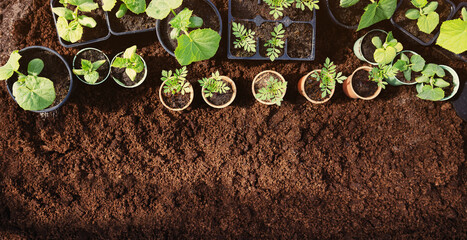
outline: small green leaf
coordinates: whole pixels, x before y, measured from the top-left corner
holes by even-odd
[[[175,51],[175,55],[178,61],[182,65],[188,65],[194,62],[209,59],[215,55],[218,49],[220,40],[221,38],[217,32],[211,29],[197,29],[191,32],[188,37],[185,33],[178,38],[178,46]]]
[[[402,53],[401,54],[400,60],[405,61],[403,62],[408,62],[409,60],[408,56],[406,54]]]
[[[420,76],[415,79],[417,81],[415,82],[422,83],[429,83],[430,81],[430,80],[427,76],[423,75],[421,76]]]
[[[136,53],[137,47],[135,44],[134,46],[132,46],[126,49],[124,53],[123,57],[127,59],[131,59]]]
[[[436,70],[435,68],[436,75],[440,77],[444,77],[445,76],[445,72],[444,70],[441,66],[437,65],[436,66]]]
[[[44,67],[44,63],[41,59],[37,58],[32,60],[31,60],[28,65],[28,74],[31,75],[38,76],[42,71]]]
[[[103,5],[102,7],[104,11],[110,11],[115,7],[117,0],[102,0]]]
[[[90,73],[85,75],[84,76],[85,81],[91,84],[95,84],[99,78],[99,75],[97,71],[94,71]]]
[[[84,59],[81,60],[82,69],[87,72],[89,72],[93,70],[93,65],[91,61]]]
[[[417,25],[422,32],[429,34],[436,28],[439,22],[439,17],[438,13],[434,12],[432,12],[427,15],[421,15],[417,22]]]
[[[436,10],[438,6],[438,2],[437,1],[434,1],[430,2],[427,6],[423,8],[423,12],[424,14],[428,14],[435,11]]]
[[[427,64],[424,69],[423,68],[422,74],[428,76],[426,77],[431,77],[435,75],[437,70],[438,70],[438,65],[430,63],[431,64]]]
[[[418,97],[425,100],[438,101],[444,98],[445,93],[444,92],[441,88],[434,88],[430,85],[425,85],[421,90],[421,92],[416,96]]]
[[[443,88],[450,86],[450,84],[446,81],[440,78],[437,78],[434,84],[434,85],[438,87]]]
[[[126,75],[127,74],[131,81],[134,81],[136,77],[137,73],[134,69],[128,68],[126,68],[125,71]]]
[[[81,1],[79,5],[76,7],[78,7],[80,11],[85,12],[90,12],[100,7],[99,6],[99,5],[92,0],[89,0],[85,1]]]
[[[178,30],[178,32],[183,31],[187,31],[190,24],[190,19],[192,15],[192,11],[186,8],[180,12],[169,22],[172,27],[173,28]]]
[[[130,11],[136,14],[144,13],[146,10],[146,1],[144,0],[122,0]]]
[[[340,0],[340,7],[347,8],[356,4],[361,0]]]
[[[80,76],[84,75],[88,72],[82,69],[73,69],[73,73]]]
[[[461,11],[462,19],[465,21],[467,21],[467,11],[465,7],[463,7]]]
[[[376,50],[374,54],[374,58],[376,62],[383,65],[391,63],[395,57],[397,53],[396,49],[394,47],[390,47],[390,46],[385,49],[387,50],[381,49],[382,48]]]
[[[181,6],[183,0],[152,0],[149,4],[147,9],[146,12],[148,16],[153,18],[162,20],[163,19],[167,17],[172,9],[175,9]]]
[[[418,72],[422,71],[425,66],[426,61],[419,55],[415,54],[411,57],[412,69],[413,71]]]
[[[96,70],[100,68],[106,61],[107,60],[101,60],[94,62],[92,68],[94,70]]]
[[[0,68],[0,80],[6,80],[13,76],[14,72],[18,70],[20,66],[19,64],[19,60],[20,60],[22,56],[19,54],[17,50],[15,51],[13,51],[9,58],[9,59],[5,65],[1,67]]]
[[[117,57],[113,62],[112,65],[112,67],[119,68],[126,68],[128,65],[129,60],[128,60],[124,58]]]
[[[382,48],[383,46],[381,39],[377,36],[373,37],[371,41],[372,41],[373,45],[377,48]]]
[[[408,19],[415,20],[419,18],[420,16],[420,11],[417,9],[409,9],[405,14],[405,15]]]
[[[86,27],[92,28],[96,27],[97,23],[92,17],[87,17],[89,16],[80,15],[82,16],[78,16],[78,20],[79,24],[80,24]]]
[[[198,28],[202,27],[203,23],[203,19],[199,17],[194,16],[190,18],[190,23],[189,28]]]
[[[424,7],[427,3],[427,0],[411,0],[412,3],[415,7],[420,8]]]
[[[441,26],[440,33],[439,37],[436,44],[456,54],[460,54],[467,51],[467,18],[464,18],[464,21],[460,19],[445,21]],[[465,11],[465,8],[462,10]]]
[[[408,69],[407,70],[403,72],[404,76],[404,77],[407,81],[411,81],[411,76],[412,78],[411,73],[412,75],[412,71],[410,68]]]
[[[67,20],[73,20],[74,18],[73,13],[74,12],[64,7],[57,7],[52,9],[53,13],[54,13],[60,17],[62,17],[66,19]]]
[[[121,18],[127,13],[128,9],[127,6],[123,3],[122,3],[119,8],[120,9],[116,12],[116,16],[117,18]]]
[[[13,95],[19,106],[25,110],[30,110],[35,111],[42,110],[50,106],[54,101],[56,96],[53,82],[47,78],[31,76],[28,76],[25,81],[21,82],[18,81],[13,84]]]

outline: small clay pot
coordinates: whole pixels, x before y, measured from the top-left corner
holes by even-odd
[[[353,48],[354,53],[358,59],[359,59],[368,63],[372,65],[378,65],[378,63],[369,61],[369,60],[364,57],[363,50],[363,45],[362,47],[363,41],[370,33],[378,31],[383,33],[387,35],[388,34],[386,31],[378,29],[375,29],[370,31],[356,41]],[[382,39],[383,43],[385,39]]]
[[[320,73],[322,71],[320,70],[314,70],[301,78],[298,83],[298,87],[299,93],[303,96],[310,102],[314,104],[322,104],[328,102],[332,97],[335,91],[335,88],[333,89],[331,93],[326,99],[322,100],[314,100],[310,98],[307,94],[305,90],[306,89],[305,86],[306,81],[312,73],[316,72]]]
[[[206,87],[202,87],[202,96],[205,102],[210,106],[214,108],[220,109],[224,108],[228,106],[235,100],[237,92],[237,89],[234,81],[228,77],[224,76],[220,76],[222,80],[228,82],[230,85],[230,87],[233,92],[230,100],[226,103],[222,105],[216,105],[210,102],[206,97],[204,92],[205,88]]]
[[[266,70],[256,75],[252,83],[252,91],[253,95],[257,101],[263,104],[268,105],[275,105],[274,103],[261,100],[257,98],[256,97],[257,92],[255,90],[255,85],[260,76],[264,74],[273,74],[277,76],[282,82],[285,82],[285,80],[283,76],[279,73],[275,71],[270,70]],[[284,92],[282,96],[283,97],[285,96],[286,92]]]
[[[344,81],[343,86],[344,93],[349,97],[354,99],[371,100],[377,97],[380,93],[382,89],[379,85],[377,90],[372,96],[368,97],[363,97],[357,94],[353,88],[352,83],[353,76],[354,76],[356,72],[363,70],[364,71],[370,72],[372,69],[372,67],[364,66],[358,68]]]
[[[164,106],[165,107],[170,110],[175,111],[180,111],[184,110],[190,106],[193,101],[194,97],[194,91],[192,85],[188,82],[191,90],[189,94],[190,95],[190,99],[188,103],[183,107],[179,108],[173,108],[169,106],[166,104],[164,99],[166,98],[163,94],[163,88],[166,83],[166,81],[164,81],[160,87],[159,92],[159,97],[161,101]]]

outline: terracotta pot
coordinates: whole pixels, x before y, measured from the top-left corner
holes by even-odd
[[[301,78],[298,83],[298,89],[300,94],[305,97],[308,101],[313,103],[314,104],[322,104],[328,102],[332,97],[335,91],[335,88],[333,89],[331,93],[326,99],[318,101],[316,100],[311,99],[306,93],[305,89],[305,85],[306,81],[311,74],[315,72],[321,73],[321,70],[314,70]]]
[[[255,86],[256,82],[260,76],[264,74],[269,73],[276,75],[282,82],[286,82],[283,76],[279,73],[275,71],[270,70],[266,70],[256,75],[252,83],[252,91],[253,95],[257,101],[263,104],[268,105],[275,105],[275,104],[271,102],[267,102],[256,98],[256,94],[257,94],[255,90]],[[282,96],[283,97],[285,96],[286,92],[287,91],[285,91]]]
[[[202,87],[202,96],[205,102],[211,107],[219,109],[224,108],[228,106],[235,100],[237,92],[237,89],[234,81],[228,77],[224,76],[220,76],[222,80],[223,80],[229,83],[232,91],[233,91],[232,97],[231,98],[228,102],[224,104],[219,106],[212,103],[207,99],[204,92],[205,88],[206,87]]]
[[[363,97],[358,95],[353,88],[352,83],[353,75],[354,77],[355,73],[361,70],[368,71],[368,72],[372,70],[372,68],[367,66],[363,66],[358,68],[344,81],[343,86],[344,93],[349,97],[355,99],[371,100],[377,97],[380,93],[382,89],[379,85],[377,90],[372,96],[368,97]]]
[[[193,101],[194,97],[194,91],[192,86],[190,83],[190,90],[191,90],[189,94],[190,94],[190,100],[184,107],[180,108],[174,108],[170,107],[165,103],[163,93],[163,86],[165,85],[166,81],[164,81],[160,87],[159,90],[159,97],[161,101],[164,106],[165,107],[170,110],[175,111],[180,111],[184,110],[190,106]]]

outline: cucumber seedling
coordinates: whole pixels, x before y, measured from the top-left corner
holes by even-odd
[[[230,87],[222,80],[220,76],[219,71],[215,71],[217,72],[211,74],[213,75],[209,78],[204,78],[198,81],[200,82],[201,87],[204,87],[204,93],[206,98],[210,98],[215,94],[213,93],[223,94],[230,90]]]
[[[392,62],[396,56],[398,52],[402,51],[403,47],[401,43],[397,41],[398,40],[393,37],[392,31],[387,34],[384,44],[378,36],[373,37],[372,40],[372,44],[377,48],[374,53],[374,58],[376,62],[377,63],[381,65],[386,65]]]
[[[467,51],[467,11],[465,7],[461,11],[461,18],[446,21],[442,23],[440,30],[440,34],[436,44],[456,54],[460,54]]]
[[[272,76],[271,75],[268,81],[267,80],[267,85],[264,87],[259,89],[255,96],[257,98],[263,101],[267,101],[277,105],[280,106],[283,100],[283,96],[287,88],[287,82],[284,81],[284,82],[277,79]]]
[[[81,59],[81,69],[73,69],[73,73],[80,76],[84,76],[85,81],[91,84],[95,84],[99,78],[99,73],[96,71],[107,61],[105,60],[101,60],[94,62],[94,63],[90,61],[85,59]]]
[[[111,66],[111,67],[120,68],[124,68],[127,75],[130,79],[132,81],[134,81],[138,73],[142,72],[145,68],[144,63],[140,56],[136,53],[137,47],[138,46],[133,46],[127,49],[126,49],[124,53],[123,54],[123,58],[121,57],[116,57]]]
[[[347,77],[342,75],[342,71],[337,73],[336,68],[337,68],[335,64],[328,58],[326,58],[324,65],[320,72],[316,71],[311,74],[310,76],[315,79],[315,80],[320,82],[321,97],[324,99],[326,96],[330,95],[335,88],[337,82],[342,84],[345,79],[347,79]]]
[[[421,99],[435,101],[439,101],[445,97],[445,93],[443,88],[450,86],[451,84],[444,80],[443,78],[446,74],[443,68],[439,65],[430,63],[426,65],[422,72],[422,76],[417,77],[416,80],[417,84],[416,88],[418,93],[417,97]]]
[[[411,83],[412,79],[412,72],[420,72],[424,69],[426,61],[424,60],[422,56],[415,54],[413,55],[409,58],[406,54],[402,53],[401,52],[400,59],[392,66],[397,69],[404,74],[404,78]]]
[[[239,23],[233,22],[232,24],[232,28],[233,34],[236,38],[233,44],[234,44],[234,48],[238,49],[241,48],[248,52],[256,52],[256,45],[255,32],[250,29],[248,29],[243,25]]]
[[[279,50],[284,48],[285,41],[283,40],[285,31],[282,24],[278,24],[271,33],[272,39],[268,40],[265,44],[264,46],[267,47],[267,57],[269,57],[271,61],[273,61],[278,57],[281,52],[282,51]]]
[[[116,13],[116,17],[118,18],[122,18],[127,12],[129,10],[134,13],[136,14],[140,14],[145,12],[146,10],[146,1],[144,0],[119,0],[121,3],[119,7],[119,9]],[[103,0],[103,5],[102,7],[104,11],[110,11],[116,6],[117,2],[117,0]]]
[[[439,14],[435,12],[438,6],[438,2],[436,1],[429,2],[429,4],[427,0],[412,0],[411,3],[417,9],[410,9],[406,11],[405,16],[409,19],[413,20],[417,20],[417,25],[419,30],[427,34],[431,34],[435,30],[439,23]]]

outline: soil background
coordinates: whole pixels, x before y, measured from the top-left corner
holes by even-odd
[[[111,57],[134,44],[138,45],[140,53],[148,63],[148,79],[136,89],[124,89],[110,80],[98,86],[88,86],[78,80],[69,102],[53,114],[42,116],[21,110],[9,96],[4,83],[0,87],[0,196],[0,239],[111,239],[186,238],[190,239],[341,238],[407,238],[424,239],[467,238],[465,139],[467,135],[465,124],[456,114],[451,103],[422,101],[416,97],[415,87],[389,87],[374,101],[353,100],[346,98],[340,85],[330,102],[319,106],[309,103],[298,93],[296,85],[301,76],[321,66],[328,55],[338,66],[338,70],[348,75],[363,64],[352,53],[353,42],[369,30],[357,32],[343,29],[331,22],[322,0],[317,17],[317,53],[315,62],[284,62],[232,61],[226,59],[227,30],[225,26],[219,54],[213,59],[189,65],[189,80],[195,87],[196,96],[191,108],[181,113],[171,112],[165,109],[158,98],[161,71],[178,68],[177,61],[164,51],[153,33],[123,37],[115,37],[95,46],[104,50]],[[70,63],[77,50],[60,47],[47,0],[0,0],[0,63],[4,65],[11,50],[33,45],[45,45],[64,55]],[[237,81],[238,95],[232,106],[221,110],[213,109],[203,102],[197,80],[210,75],[217,70]],[[251,91],[251,82],[256,74],[267,69],[278,70],[289,82],[288,92],[281,107],[263,105],[255,101]],[[463,83],[467,76],[467,64],[451,60],[439,48],[418,46],[386,22],[373,27],[394,31],[395,36],[406,48],[420,53],[430,62],[446,64],[457,70]],[[214,0],[226,24],[228,1]]]

